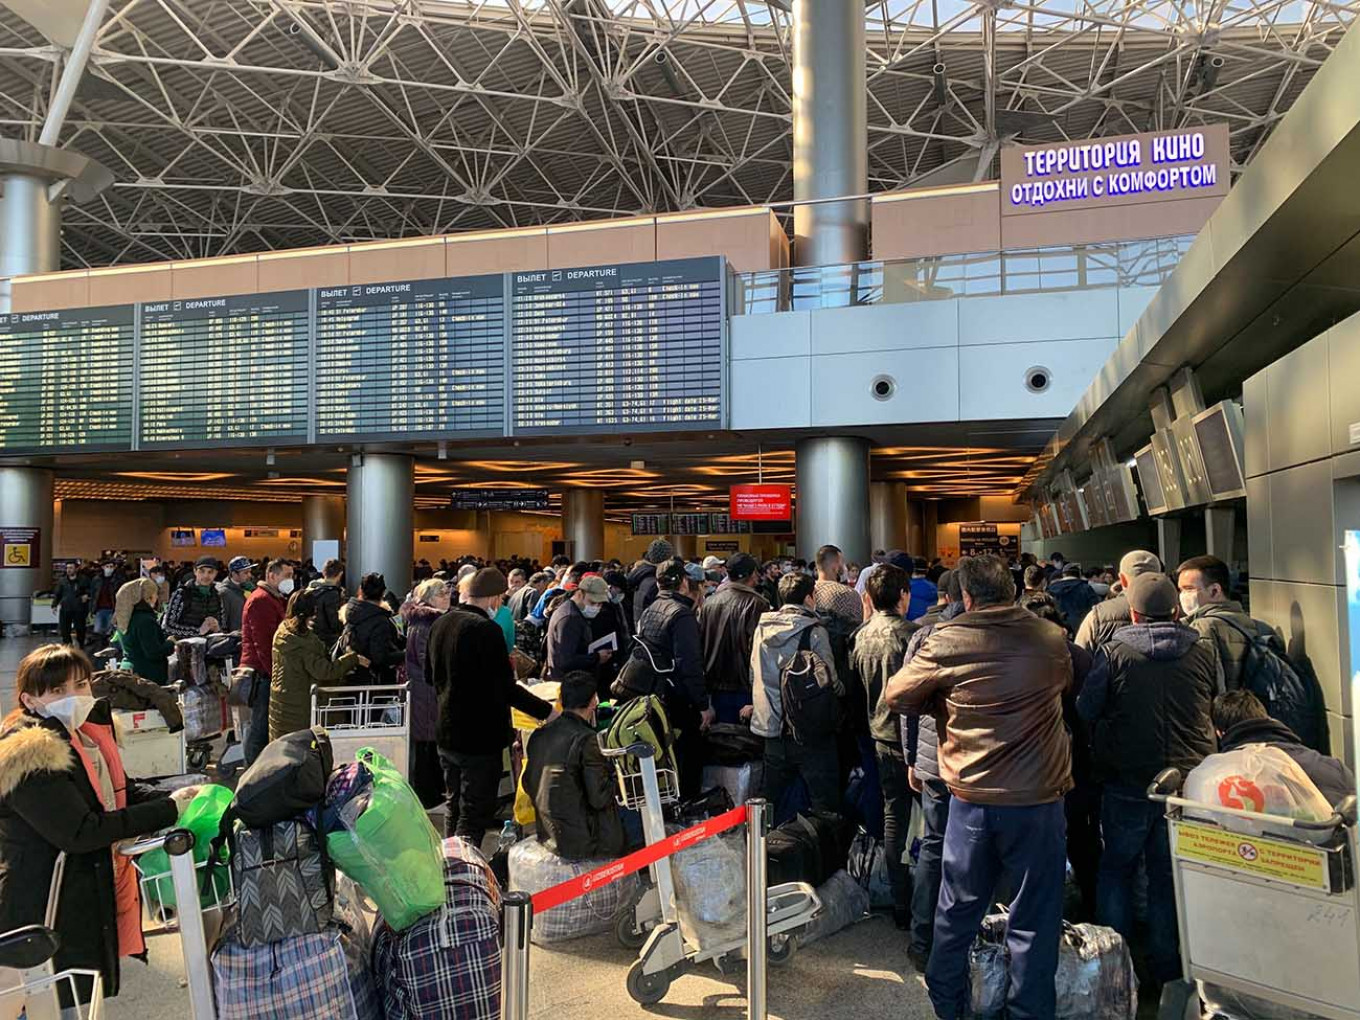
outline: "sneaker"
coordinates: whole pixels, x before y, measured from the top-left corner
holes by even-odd
[[[913,948],[909,948],[907,953],[909,962],[920,974],[924,975],[926,970],[929,957],[929,953],[923,953]]]

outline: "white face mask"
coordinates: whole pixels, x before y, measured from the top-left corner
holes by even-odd
[[[111,566],[105,566],[103,569],[103,575],[106,577],[111,577],[114,572],[114,568]]]
[[[283,595],[289,595],[294,591],[295,585],[294,579],[290,577],[280,581],[277,586],[279,592]]]
[[[601,604],[595,603],[586,605],[581,607],[581,611],[583,616],[588,619],[593,619],[599,616],[601,609]]]
[[[160,575],[152,575],[151,579],[158,585],[164,583],[164,577]]]
[[[1187,616],[1193,613],[1199,608],[1198,601],[1198,595],[1196,591],[1181,591],[1179,594],[1179,600],[1183,615]]]
[[[89,695],[71,695],[38,707],[36,712],[43,717],[56,719],[62,723],[68,731],[74,733],[87,719],[95,704],[95,698]]]

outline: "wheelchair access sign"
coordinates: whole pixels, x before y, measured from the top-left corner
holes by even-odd
[[[7,527],[0,526],[0,569],[34,569],[40,567],[40,529]]]
[[[1230,832],[1219,828],[1181,821],[1172,823],[1175,835],[1174,852],[1178,859],[1227,868],[1240,873],[1325,892],[1332,892],[1329,854],[1324,850],[1274,839]]]

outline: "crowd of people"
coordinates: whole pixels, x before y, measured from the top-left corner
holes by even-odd
[[[658,538],[638,562],[419,561],[412,591],[399,597],[378,573],[349,580],[342,562],[202,558],[191,564],[143,563],[134,578],[115,556],[87,571],[71,565],[56,592],[63,641],[113,640],[137,674],[160,683],[176,637],[231,640],[239,666],[261,677],[245,739],[248,762],[272,739],[307,726],[312,685],[410,683],[412,692],[412,784],[428,808],[443,802],[448,833],[479,843],[496,822],[503,756],[512,743],[511,708],[543,723],[530,740],[523,782],[549,849],[570,860],[617,855],[627,846],[609,768],[595,739],[598,704],[636,695],[639,675],[652,678],[673,729],[681,795],[701,792],[705,734],[716,725],[747,728],[762,747],[764,796],[780,811],[790,803],[843,812],[848,773],[867,762],[877,775],[894,918],[940,1018],[968,1016],[970,947],[993,903],[1007,904],[1011,1017],[1052,1017],[1068,863],[1078,892],[1077,917],[1116,928],[1133,946],[1142,977],[1153,988],[1181,975],[1165,817],[1146,794],[1151,779],[1168,766],[1187,772],[1214,753],[1259,741],[1289,753],[1333,802],[1356,788],[1348,768],[1328,755],[1325,711],[1307,663],[1291,662],[1275,634],[1235,601],[1229,567],[1212,556],[1196,556],[1169,573],[1153,552],[1130,550],[1116,568],[986,555],[962,558],[953,569],[897,550],[881,551],[861,570],[828,544],[809,562],[786,557],[762,563],[747,552],[689,562]],[[74,850],[80,860],[116,840],[164,825],[172,809],[141,798],[102,737],[105,720],[88,695],[90,665],[82,653],[50,646],[26,660],[19,674],[20,704],[0,729],[0,829],[5,845]],[[33,914],[27,872],[0,867],[0,928]],[[121,878],[89,862],[79,864],[116,921],[122,907],[110,898]],[[59,781],[33,767],[70,743],[85,769],[63,769]],[[925,828],[914,869],[906,864],[912,802],[918,803]],[[557,704],[536,697],[522,679],[559,681]],[[1135,924],[1139,873],[1146,873],[1146,927]],[[1273,669],[1272,697],[1263,701],[1262,670]]]

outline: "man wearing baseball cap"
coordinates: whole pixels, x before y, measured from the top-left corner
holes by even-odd
[[[608,585],[600,575],[589,573],[582,577],[568,599],[564,600],[551,614],[546,638],[547,654],[546,679],[562,681],[569,673],[586,672],[595,678],[599,668],[609,661],[612,655],[611,650],[588,651],[592,638],[592,620],[599,616],[603,605],[610,598]]]
[[[1113,637],[1116,632],[1131,621],[1128,603],[1124,594],[1135,577],[1149,573],[1161,573],[1163,569],[1160,559],[1153,553],[1143,550],[1134,550],[1127,553],[1121,558],[1118,571],[1121,594],[1094,605],[1080,625],[1074,643],[1094,654]]]
[[[223,609],[222,625],[225,632],[236,632],[241,630],[245,600],[254,589],[253,562],[245,555],[238,555],[230,560],[227,565],[228,577],[217,584],[217,590],[221,598]]]
[[[1148,929],[1146,953],[1154,982],[1161,984],[1181,977],[1176,908],[1164,808],[1146,799],[1146,789],[1159,772],[1171,766],[1187,773],[1216,749],[1211,709],[1218,686],[1217,661],[1213,648],[1193,629],[1177,621],[1179,607],[1177,587],[1159,571],[1134,575],[1124,595],[1133,621],[1118,630],[1102,648],[1076,702],[1079,714],[1090,724],[1096,779],[1104,781],[1101,824],[1104,844],[1097,886],[1097,922],[1115,928],[1132,944],[1134,937],[1134,885],[1140,859],[1145,863],[1148,879]]]
[[[222,632],[223,607],[221,597],[215,586],[218,570],[218,562],[214,557],[205,555],[195,562],[193,575],[173,591],[167,609],[164,628],[169,636],[176,638],[196,637]]]

